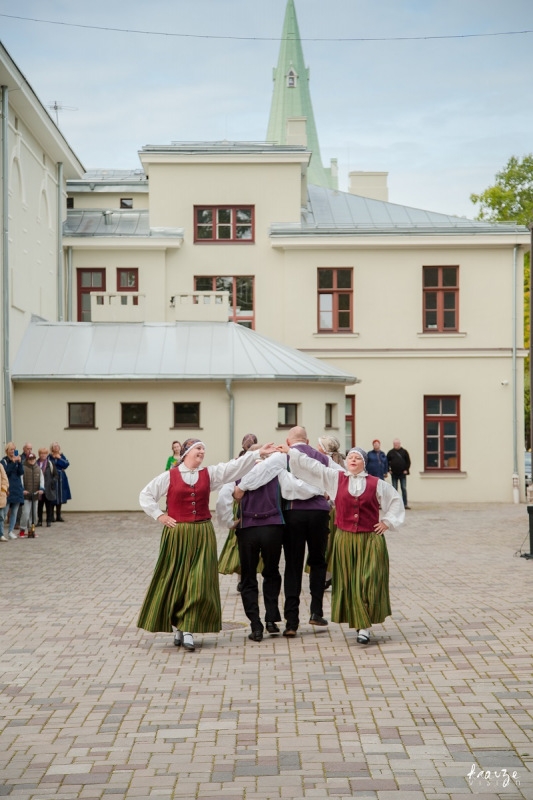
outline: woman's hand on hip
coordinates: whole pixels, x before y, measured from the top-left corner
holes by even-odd
[[[167,527],[168,527],[172,528],[176,526],[176,520],[167,514],[165,513],[158,517],[157,520],[158,522]]]
[[[382,535],[387,529],[388,531],[388,526],[385,522],[381,521],[374,526],[374,532],[380,535]]]

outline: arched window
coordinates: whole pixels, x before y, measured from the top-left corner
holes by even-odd
[[[297,79],[298,77],[296,72],[291,68],[287,74],[287,87],[290,88],[295,88],[297,84]]]

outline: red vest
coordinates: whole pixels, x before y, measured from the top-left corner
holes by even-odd
[[[210,484],[209,474],[206,468],[199,470],[197,483],[193,486],[189,486],[184,480],[178,467],[173,467],[170,471],[170,482],[167,496],[168,514],[178,522],[197,522],[211,519],[211,514],[209,510]]]
[[[355,533],[360,532],[373,532],[375,524],[379,523],[379,505],[376,493],[378,478],[371,476],[367,476],[365,489],[361,495],[356,498],[348,492],[349,477],[343,473],[340,473],[337,494],[335,500],[335,516],[336,526],[342,530]]]

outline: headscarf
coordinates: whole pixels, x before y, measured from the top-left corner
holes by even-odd
[[[256,435],[252,433],[248,433],[243,437],[242,444],[242,449],[240,453],[239,452],[239,457],[243,455],[254,445],[258,443],[258,440]]]
[[[196,438],[188,438],[183,442],[181,447],[179,463],[181,464],[188,452],[196,446],[199,445],[206,447],[205,443],[200,440]]]
[[[368,458],[368,452],[361,448],[356,446],[350,449],[347,454],[348,455],[353,452],[356,452],[360,454],[364,461],[364,465],[365,469],[366,470]]]

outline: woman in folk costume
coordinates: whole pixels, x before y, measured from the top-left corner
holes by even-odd
[[[374,624],[383,622],[391,613],[389,590],[389,560],[384,531],[398,529],[404,521],[405,513],[402,499],[390,484],[366,473],[366,452],[358,447],[350,449],[345,460],[346,469],[342,472],[325,466],[296,449],[280,446],[282,450],[289,453],[290,469],[296,476],[320,486],[336,504],[336,530],[331,553],[332,589],[331,620],[357,629],[357,642],[367,644],[370,638],[369,628]]]
[[[218,578],[216,540],[209,509],[210,492],[243,476],[254,466],[257,454],[252,452],[226,463],[204,468],[205,444],[197,439],[188,439],[183,443],[179,464],[153,479],[140,493],[139,502],[144,511],[163,525],[159,556],[138,620],[138,627],[154,632],[169,632],[175,629],[174,644],[190,651],[195,649],[193,633],[219,632],[221,628],[221,608]],[[167,513],[160,509],[159,500],[167,496]],[[276,449],[271,445],[265,445],[260,452],[265,455]]]

